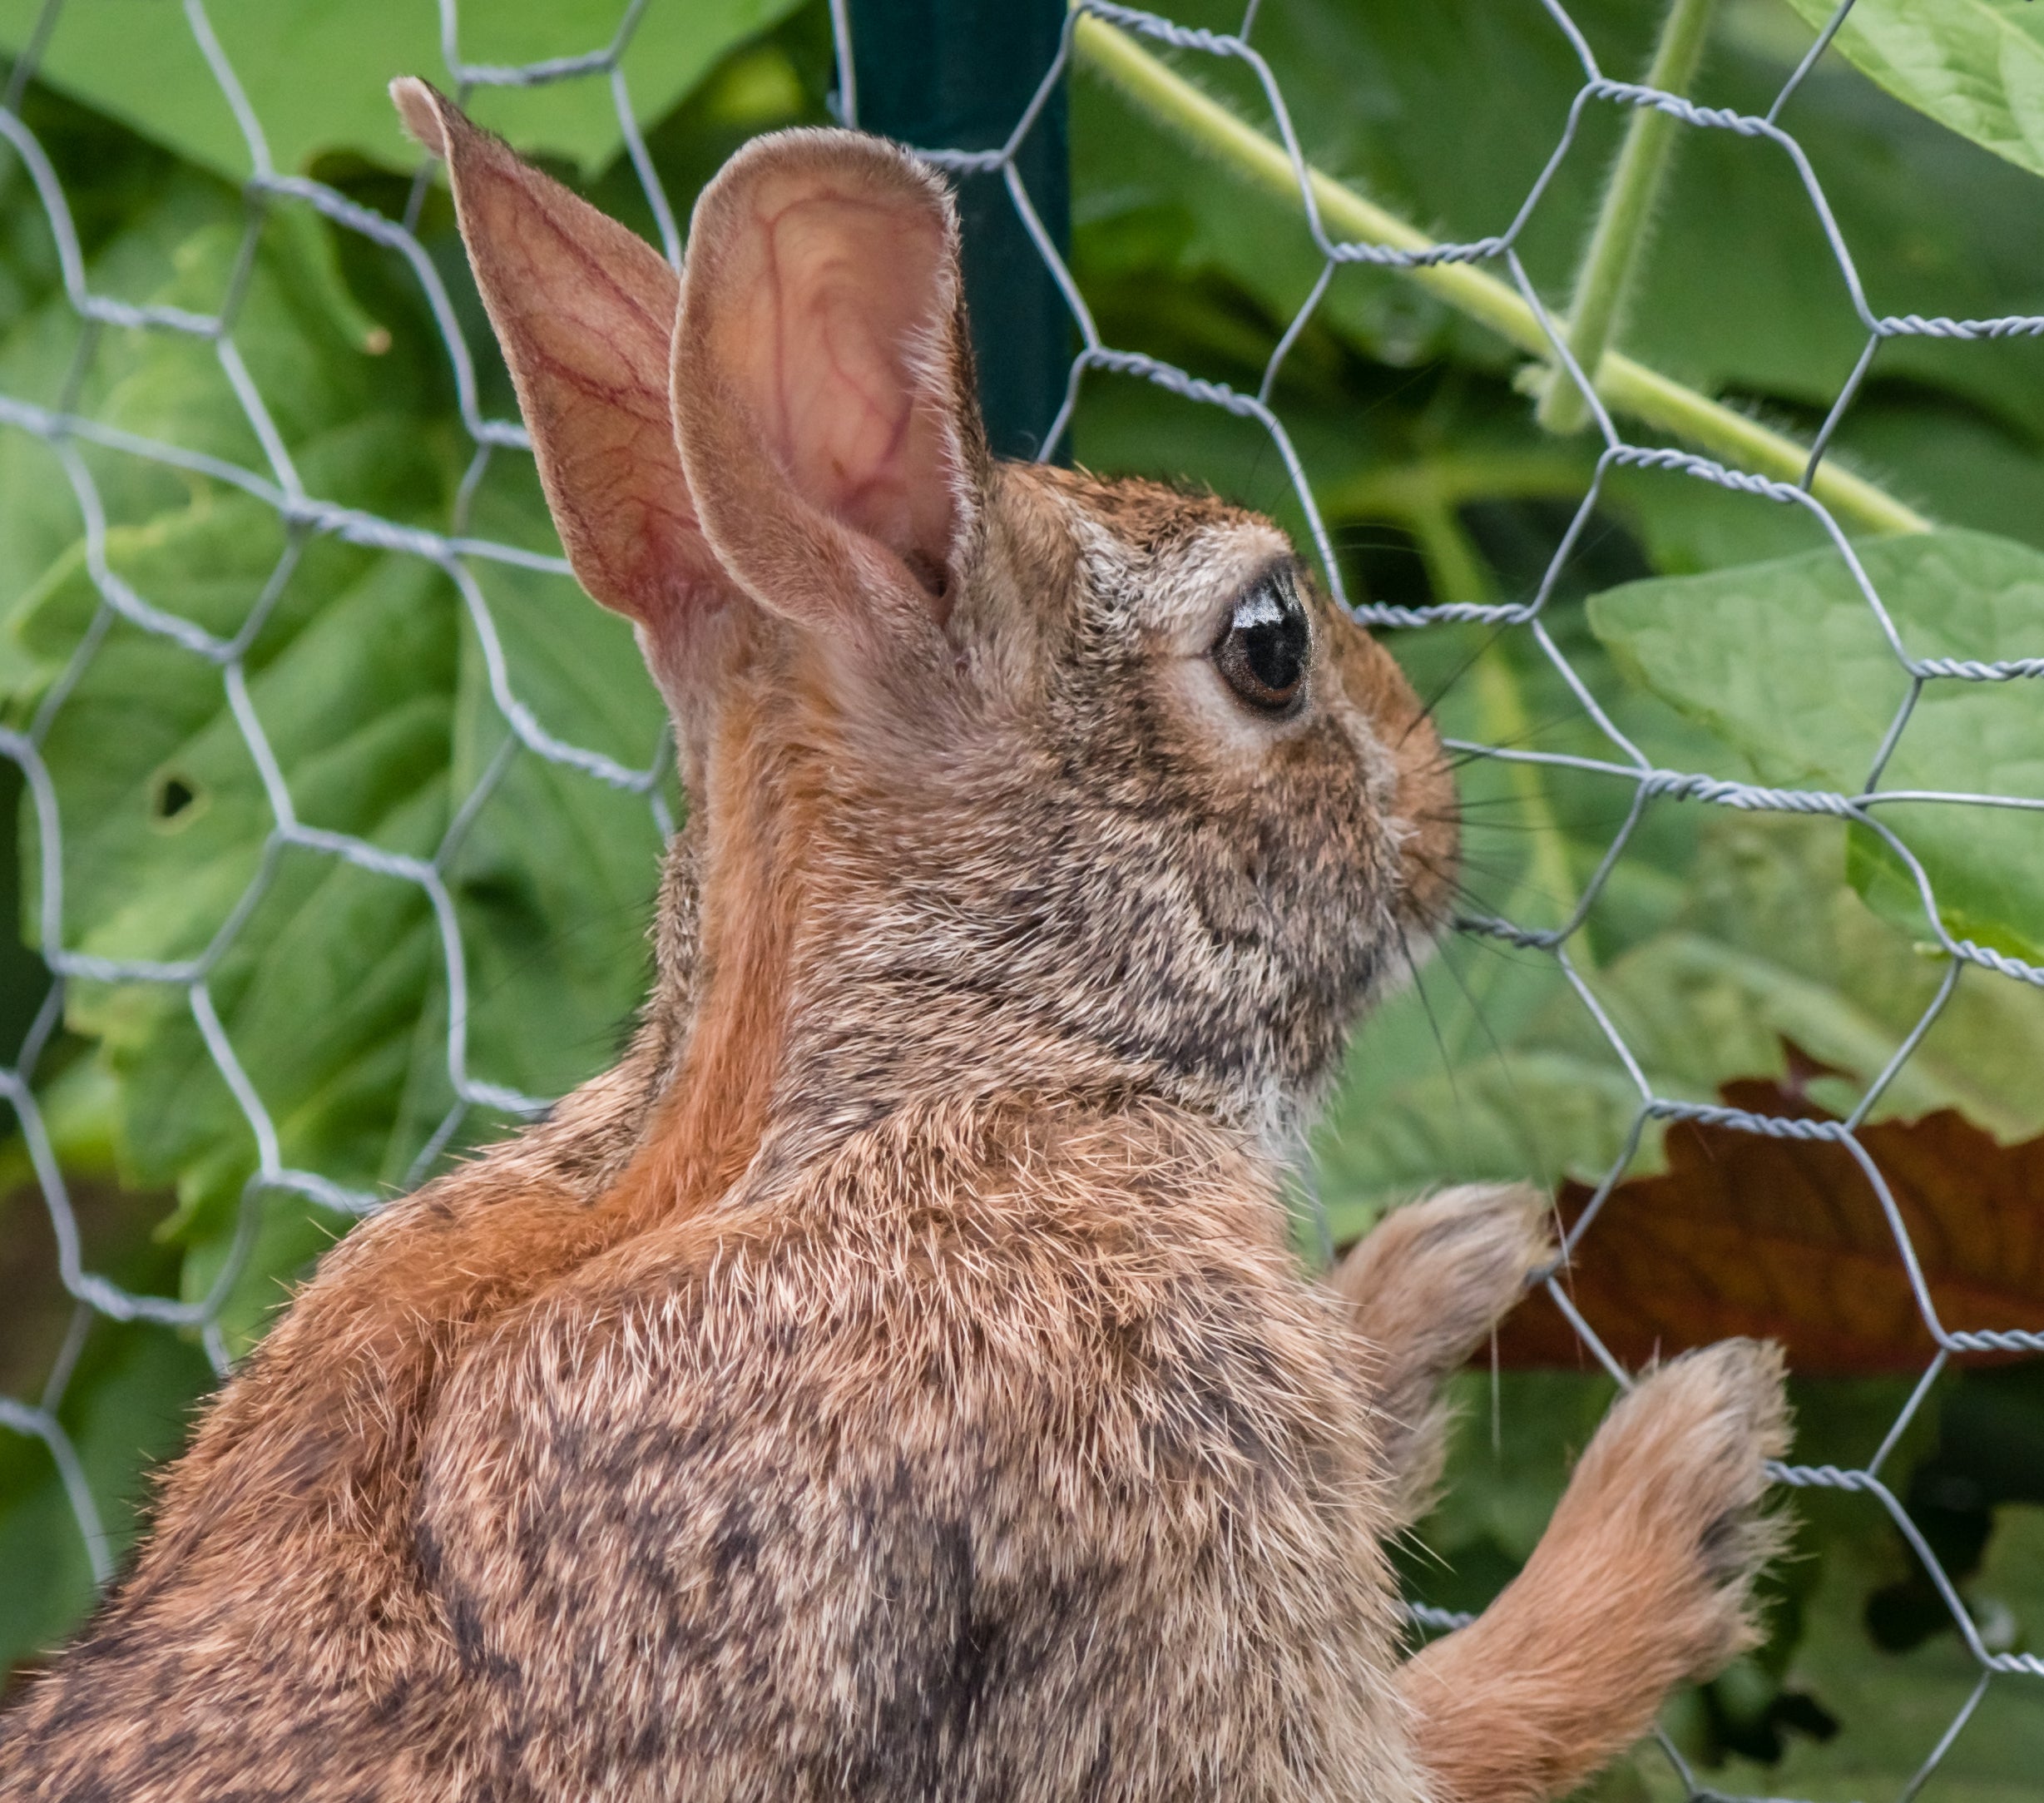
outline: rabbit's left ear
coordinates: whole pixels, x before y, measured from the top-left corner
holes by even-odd
[[[391,95],[412,135],[448,166],[458,220],[480,291],[513,378],[551,509],[577,577],[593,597],[637,622],[656,667],[685,671],[701,621],[735,597],[730,581],[700,533],[675,441],[666,382],[680,292],[677,275],[641,240],[518,158],[423,82],[405,77],[392,83]]]
[[[942,178],[893,146],[849,131],[803,130],[756,139],[732,158],[698,201],[691,228],[674,352],[672,401],[677,437],[705,536],[730,576],[761,605],[803,624],[856,639],[877,636],[893,652],[943,627],[978,542],[989,461],[976,403],[962,293],[956,212]]]

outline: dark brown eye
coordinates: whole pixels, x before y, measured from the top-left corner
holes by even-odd
[[[1218,668],[1234,691],[1245,704],[1262,712],[1280,715],[1291,708],[1299,695],[1310,653],[1310,631],[1305,611],[1289,578],[1281,573],[1265,577],[1240,598],[1213,653]]]

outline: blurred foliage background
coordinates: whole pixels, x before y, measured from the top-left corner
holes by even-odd
[[[418,558],[309,537],[249,649],[249,687],[302,820],[423,857],[441,846],[464,797],[505,756],[502,783],[447,859],[472,995],[469,1065],[494,1082],[557,1094],[607,1062],[647,973],[644,929],[660,833],[646,800],[507,747],[486,660],[459,597]],[[91,289],[127,300],[217,310],[241,295],[235,340],[310,493],[398,520],[540,549],[554,544],[528,458],[495,458],[478,483],[441,332],[398,255],[297,205],[275,205],[244,257],[242,141],[179,12],[73,2],[59,14],[19,105],[75,219]],[[1761,1082],[1798,1107],[1844,1113],[1887,1064],[1946,974],[1925,920],[1878,849],[1834,820],[1755,817],[1671,801],[1648,809],[1571,950],[1646,1078],[1665,1097]],[[1665,472],[1620,471],[1607,483],[1547,619],[1567,662],[1609,713],[1662,766],[1852,790],[1907,684],[1810,516]],[[66,943],[107,957],[177,958],[203,947],[265,856],[272,815],[216,671],[125,624],[100,627],[78,501],[51,445],[0,429],[0,709],[21,727],[62,682],[87,636],[104,631],[44,741],[62,819]],[[1396,275],[1355,265],[1335,280],[1294,347],[1271,397],[1292,433],[1354,597],[1404,606],[1522,598],[1537,587],[1595,460],[1592,438],[1547,435],[1533,422],[1518,354]],[[2044,164],[2026,120],[2031,27],[1997,0],[1864,7],[1784,120],[1809,154],[1877,310],[1956,316],[2044,313]],[[1334,1237],[1361,1232],[1383,1206],[1466,1176],[1591,1185],[1626,1153],[1637,1086],[1552,958],[1477,937],[1457,939],[1359,1038],[1314,1149]],[[430,1145],[452,1100],[438,928],[420,892],[305,851],[284,854],[212,980],[225,1028],[279,1129],[284,1158],[338,1181],[385,1193],[503,1130],[472,1116],[443,1148]],[[1977,1677],[1949,1612],[1871,1499],[1804,1492],[1796,1550],[1775,1578],[1770,1640],[1670,1711],[1668,1729],[1714,1787],[1826,1800],[1898,1794],[1958,1714]],[[1443,239],[1502,230],[1560,137],[1582,72],[1565,38],[1532,0],[1266,0],[1255,41],[1269,57],[1311,160]],[[1830,453],[1938,523],[1937,532],[1861,547],[1913,650],[1985,659],[2044,652],[2044,344],[1884,345]],[[77,1206],[84,1265],[138,1292],[206,1295],[225,1268],[256,1152],[180,989],[73,983],[37,1090]],[[1072,78],[1073,269],[1107,342],[1249,390],[1321,271],[1299,220],[1081,72]],[[1813,207],[1778,150],[1723,132],[1683,134],[1624,319],[1628,353],[1807,439],[1865,346]],[[515,403],[469,284],[443,187],[415,188],[381,85],[440,64],[431,8],[364,0],[238,0],[211,9],[280,169],[413,220],[455,296],[486,418]],[[32,1399],[63,1365],[62,1414],[118,1555],[214,1371],[197,1340],[77,1313],[19,1136],[0,1152],[0,1393]],[[2035,1361],[1947,1375],[1913,1418],[1885,1469],[1994,1650],[2044,1648],[2044,1367]],[[68,300],[36,172],[0,149],[0,393],[260,469],[264,448],[203,341],[87,327]],[[2044,998],[2035,988],[1970,971],[1873,1117],[1957,1116],[2009,1161],[2006,1198],[1988,1209],[1962,1160],[1938,1167],[1921,1191],[1952,1267],[1984,1264],[2003,1303],[2044,1306]],[[676,212],[748,136],[820,120],[834,75],[826,8],[744,0],[653,5],[626,62],[648,152]],[[1610,1393],[1572,1358],[1468,1375],[1465,1428],[1444,1502],[1400,1554],[1412,1594],[1478,1607],[1522,1561]],[[107,515],[108,566],[158,607],[230,634],[287,549],[268,503],[205,477],[82,445]],[[1467,908],[1537,928],[1566,919],[1624,822],[1631,786],[1574,771],[1472,761],[1463,770]],[[660,708],[619,622],[532,571],[477,566],[514,686],[550,732],[647,769],[661,754]],[[1447,625],[1390,636],[1451,736],[1491,745],[1608,757],[1611,745],[1553,663],[1522,633]],[[1299,524],[1284,467],[1255,423],[1111,376],[1088,379],[1071,450],[1086,465],[1216,488]],[[39,1443],[0,1433],[0,1656],[8,1667],[71,1632],[91,1607],[92,1573],[58,1474]],[[1936,881],[1944,924],[2018,958],[2044,948],[2044,835],[2033,817],[1898,809],[1892,817]],[[2033,689],[1977,690],[1925,704],[1889,778],[1897,786],[2044,793],[2044,728]],[[484,92],[478,115],[601,206],[657,238],[606,86]],[[1902,1414],[1927,1340],[1799,1375],[1797,1459],[1863,1465]],[[1764,111],[1827,8],[1722,0],[1693,92],[1705,104]],[[2036,1795],[2044,1681],[1997,1680],[1924,1793],[1981,1803]],[[1520,243],[1534,283],[1558,310],[1626,121],[1593,107]],[[271,1193],[221,1313],[239,1352],[349,1217]],[[22,931],[0,947],[0,1047],[18,1043],[48,983],[37,944],[44,843],[13,765],[0,763],[21,829],[0,869]],[[606,41],[615,0],[503,0],[463,16],[468,55],[506,63]],[[1661,10],[1638,0],[1571,0],[1604,68],[1635,76],[1648,64]],[[1643,1755],[1601,1781],[1628,1799],[1670,1795],[1670,1768]],[[1239,68],[1185,66],[1247,119],[1265,113]],[[1733,1280],[1722,1266],[1670,1262],[1675,1311]],[[1651,1129],[1632,1154],[1628,1184],[1665,1181],[1680,1163]],[[35,28],[29,0],[0,0],[0,47],[18,52]],[[1225,29],[1239,10],[1189,3],[1176,16]]]

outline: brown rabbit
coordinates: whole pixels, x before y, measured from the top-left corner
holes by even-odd
[[[588,592],[631,617],[675,716],[692,812],[662,891],[656,988],[629,1054],[538,1127],[374,1217],[329,1255],[172,1469],[135,1573],[0,1727],[0,1786],[11,1798],[1349,1800],[1361,1803],[1506,1803],[1564,1792],[1645,1729],[1666,1688],[1750,1641],[1749,1583],[1773,1538],[1756,1506],[1784,1420],[1774,1355],[1734,1342],[1646,1378],[1604,1424],[1527,1569],[1481,1620],[1406,1662],[1382,1541],[1413,1518],[1441,1460],[1434,1390],[1551,1253],[1536,1200],[1519,1189],[1460,1191],[1398,1212],[1320,1286],[1288,1254],[1277,1173],[1359,1011],[1441,919],[1455,850],[1438,744],[1389,656],[1327,604],[1271,524],[1210,498],[990,459],[973,409],[949,197],[911,156],[854,134],[792,131],[746,147],[702,196],[683,275],[410,81],[394,92],[413,131],[449,166],[462,229],[518,389],[562,537]]]

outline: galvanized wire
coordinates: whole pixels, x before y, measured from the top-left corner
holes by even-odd
[[[1579,508],[1532,597],[1507,603],[1350,607],[1364,624],[1402,629],[1475,621],[1524,635],[1566,682],[1611,747],[1602,759],[1480,745],[1458,747],[1503,760],[1591,772],[1630,788],[1632,801],[1606,854],[1557,928],[1473,919],[1466,928],[1551,956],[1638,1092],[1622,1148],[1571,1233],[1571,1251],[1592,1226],[1652,1123],[1680,1121],[1845,1148],[1887,1224],[1936,1355],[1875,1455],[1861,1469],[1779,1464],[1779,1484],[1853,1493],[1885,1513],[1923,1563],[1980,1674],[1978,1685],[1903,1794],[1905,1803],[1938,1766],[1990,1685],[2044,1677],[2044,1659],[1989,1648],[1943,1565],[1881,1475],[1886,1460],[1951,1362],[1974,1353],[2044,1352],[2044,1335],[2021,1329],[1952,1330],[1942,1320],[1891,1186],[1859,1134],[1868,1113],[1964,981],[2044,986],[2044,968],[1948,931],[1924,866],[1879,815],[1897,802],[2044,810],[2044,797],[1882,789],[1881,774],[1928,685],[2026,681],[2044,675],[2044,656],[1990,662],[1918,656],[1813,483],[1820,462],[1885,341],[1909,335],[1975,342],[2044,333],[2044,317],[1960,319],[1875,312],[1809,157],[1778,118],[1850,10],[1846,0],[1763,116],[1742,115],[1605,75],[1561,0],[1537,0],[1580,60],[1582,79],[1558,142],[1499,233],[1418,251],[1334,239],[1325,227],[1279,81],[1251,42],[1258,0],[1233,34],[1194,28],[1106,0],[1080,0],[1081,10],[1175,51],[1244,64],[1261,89],[1324,267],[1251,394],[1103,339],[1079,285],[1045,229],[1018,171],[1017,154],[1071,58],[1075,12],[1056,62],[1005,143],[990,151],[915,146],[952,172],[997,173],[1070,309],[1081,344],[1042,455],[1055,455],[1089,374],[1131,376],[1258,424],[1279,453],[1331,590],[1349,605],[1305,466],[1269,400],[1279,371],[1340,267],[1498,265],[1548,332],[1556,364],[1581,390],[1603,444]],[[48,1213],[62,1283],[77,1304],[64,1349],[37,1399],[0,1398],[0,1425],[42,1441],[55,1464],[96,1575],[110,1576],[106,1534],[60,1410],[85,1330],[95,1315],[199,1331],[220,1371],[229,1362],[219,1315],[250,1247],[264,1195],[283,1191],[359,1216],[384,1199],[286,1162],[259,1075],[245,1068],[215,1008],[210,981],[290,849],[314,853],[423,892],[438,926],[446,997],[446,1072],[456,1101],[413,1165],[413,1181],[428,1172],[477,1107],[530,1115],[547,1102],[470,1069],[466,950],[446,872],[450,855],[517,755],[532,755],[644,798],[664,834],[663,743],[633,767],[553,735],[517,693],[477,568],[493,562],[567,574],[565,560],[465,533],[427,532],[309,494],[235,343],[241,284],[215,315],[95,295],[60,180],[18,106],[62,7],[92,0],[48,0],[0,105],[0,135],[27,171],[57,246],[64,294],[88,330],[186,334],[210,346],[265,457],[258,468],[109,427],[83,414],[0,393],[0,427],[29,434],[56,454],[76,496],[98,614],[27,727],[0,730],[0,753],[21,770],[40,844],[42,954],[52,984],[25,1043],[0,1078]],[[1528,220],[1594,106],[1658,109],[1690,129],[1767,141],[1789,160],[1868,338],[1864,352],[1834,403],[1799,483],[1783,483],[1677,448],[1628,442],[1586,380],[1527,277],[1516,248]],[[1658,1094],[1615,1022],[1571,963],[1569,947],[1651,807],[1685,803],[1849,820],[1878,837],[1911,874],[1947,973],[1922,1016],[1845,1121],[1774,1117]],[[1657,765],[1616,726],[1547,627],[1551,599],[1613,468],[1664,470],[1812,517],[1827,535],[1911,687],[1905,704],[1858,792],[1768,787]],[[245,656],[307,542],[318,536],[423,560],[453,582],[483,652],[491,696],[512,736],[455,813],[435,856],[413,858],[304,823],[247,691]],[[62,820],[44,750],[50,731],[110,627],[119,620],[210,665],[260,776],[273,820],[256,874],[201,953],[181,961],[122,960],[85,954],[67,944]],[[255,1153],[233,1251],[205,1296],[186,1303],[129,1290],[83,1267],[77,1216],[37,1100],[37,1076],[72,980],[161,985],[178,991],[247,1126]],[[92,445],[225,483],[272,508],[288,529],[284,556],[243,627],[225,639],[150,602],[109,564],[106,507],[79,446]],[[250,162],[245,265],[270,209],[303,206],[403,257],[437,324],[473,455],[463,501],[494,456],[530,453],[519,423],[485,417],[453,304],[414,228],[433,172],[421,166],[403,219],[387,219],[320,181],[280,172],[201,0],[182,0],[186,20],[240,129]],[[609,43],[512,67],[473,63],[462,57],[458,0],[438,0],[446,80],[457,94],[578,80],[605,83],[666,256],[679,262],[681,233],[632,111],[621,58],[646,7],[686,0],[632,0]],[[1595,1359],[1623,1384],[1632,1380],[1553,1275],[1546,1287]],[[831,0],[840,81],[834,110],[856,124],[848,6]],[[1416,1602],[1410,1612],[1423,1627],[1451,1628],[1465,1617]],[[1663,1736],[1661,1743],[1693,1799],[1714,1797]]]

